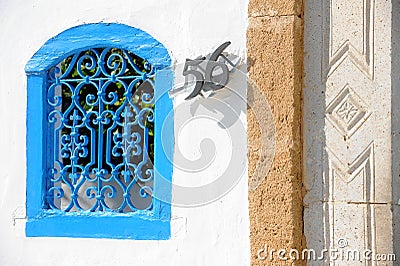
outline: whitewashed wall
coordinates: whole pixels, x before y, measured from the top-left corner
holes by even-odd
[[[25,220],[26,148],[25,144],[26,130],[26,79],[23,67],[33,54],[50,38],[71,27],[86,23],[105,22],[118,22],[142,29],[164,44],[176,63],[208,53],[226,40],[233,41],[228,50],[245,57],[245,35],[247,24],[247,0],[202,0],[180,1],[176,0],[116,1],[45,1],[29,0],[24,1],[0,1],[0,40],[2,51],[0,55],[0,208],[0,265],[207,265],[249,265],[249,230],[247,194],[246,133],[240,129],[245,127],[245,104],[231,95],[223,95],[219,100],[223,106],[226,101],[237,110],[242,110],[239,121],[233,121],[231,129],[241,133],[233,139],[227,130],[217,126],[212,119],[196,120],[196,114],[221,116],[220,111],[213,112],[201,106],[191,116],[193,122],[187,123],[181,119],[191,107],[187,102],[175,113],[176,141],[184,155],[191,159],[199,157],[200,141],[205,137],[212,139],[217,147],[215,158],[208,168],[199,173],[189,173],[176,169],[173,178],[177,184],[193,186],[209,182],[217,178],[228,164],[233,150],[242,154],[238,161],[244,167],[243,175],[236,187],[225,196],[215,202],[196,208],[172,207],[172,238],[167,241],[147,241],[63,238],[25,238],[24,233]],[[239,79],[234,81],[233,87],[239,87],[245,92],[244,81]],[[183,101],[175,101],[176,106]]]

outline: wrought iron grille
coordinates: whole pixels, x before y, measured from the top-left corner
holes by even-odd
[[[125,50],[117,48],[93,48],[73,54],[48,71],[47,85],[48,143],[47,148],[52,156],[47,160],[50,170],[47,175],[45,209],[61,210],[65,212],[90,211],[133,212],[139,210],[151,210],[153,205],[152,193],[154,173],[153,169],[154,145],[154,68],[145,60]]]

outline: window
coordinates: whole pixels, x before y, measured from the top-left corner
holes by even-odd
[[[27,213],[26,236],[39,236],[101,237],[143,239],[168,239],[170,235],[170,208],[172,165],[170,161],[173,151],[173,128],[171,124],[172,104],[167,93],[172,83],[172,73],[168,69],[170,58],[165,48],[145,32],[125,25],[100,23],[83,25],[70,29],[51,39],[32,57],[25,68],[28,78],[27,138]],[[161,134],[164,139],[169,139],[168,143],[161,143]]]

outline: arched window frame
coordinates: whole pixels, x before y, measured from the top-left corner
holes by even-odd
[[[167,93],[173,83],[173,75],[170,69],[171,61],[167,49],[150,35],[143,31],[126,25],[110,23],[96,23],[83,25],[68,29],[45,43],[29,61],[25,68],[27,79],[27,186],[26,204],[27,214],[26,236],[51,236],[105,238],[156,239],[170,239],[170,227],[171,207],[168,200],[171,196],[172,164],[170,160],[173,155],[173,125],[167,124],[172,122],[173,109],[172,102]],[[46,107],[46,93],[47,71],[59,62],[74,53],[96,47],[111,47],[125,49],[147,60],[156,70],[154,96],[156,100],[155,105],[154,169],[153,208],[151,212],[115,213],[100,214],[95,212],[89,213],[71,213],[51,212],[43,208],[46,189],[45,182],[46,178],[48,153],[46,135],[47,126]],[[164,138],[171,141],[161,143],[161,129]]]

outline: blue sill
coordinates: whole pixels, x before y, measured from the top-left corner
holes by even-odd
[[[45,215],[35,218],[28,218],[26,225],[26,237],[51,237],[100,238],[123,239],[146,240],[166,240],[170,239],[170,220],[151,219],[150,217],[135,215],[126,215],[122,214],[116,215]]]

